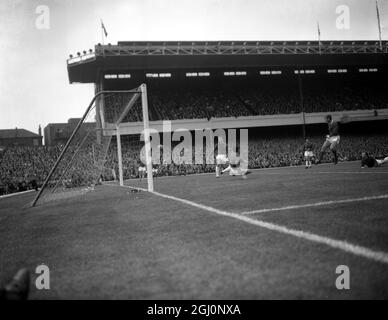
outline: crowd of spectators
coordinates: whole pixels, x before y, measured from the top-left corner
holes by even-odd
[[[40,185],[42,181],[47,175],[59,155],[60,147],[20,147],[10,147],[0,151],[0,194],[4,194],[27,190],[32,188],[36,188],[36,185]]]
[[[368,109],[370,110],[388,108],[387,92],[388,88],[386,84],[379,82],[366,84],[364,80],[327,78],[305,78],[302,85],[303,99],[302,107],[298,81],[283,78],[279,80],[244,81],[238,82],[223,81],[191,82],[165,85],[157,84],[150,85],[148,90],[149,114],[151,120],[205,119],[229,117],[236,117],[262,115],[290,114],[303,112],[325,112]],[[113,96],[106,99],[106,117],[107,121],[116,119],[129,100],[130,95],[123,95],[118,98]],[[142,120],[142,110],[140,101],[130,111],[125,121],[134,122]]]
[[[249,168],[263,168],[285,166],[295,166],[304,164],[303,147],[303,138],[268,138],[252,141],[249,145]],[[377,158],[381,158],[388,155],[388,137],[384,135],[361,136],[357,135],[343,135],[338,150],[341,161],[350,161],[359,160],[361,156],[361,151],[366,150]],[[313,136],[308,138],[314,147],[314,153],[317,157],[324,139],[320,136]],[[327,152],[323,161],[331,162],[331,153]]]
[[[159,91],[155,90],[150,96],[150,103],[153,108],[157,110],[157,120],[166,119],[172,120],[185,119],[206,119],[226,117],[233,117],[248,116],[252,114],[242,102],[236,94],[224,90],[214,89],[215,90],[201,88],[194,91],[178,92]]]
[[[0,194],[10,193],[35,188],[34,181],[40,186],[60,154],[61,147],[11,147],[0,151]],[[303,164],[303,139],[299,137],[275,137],[271,138],[255,138],[249,140],[249,168],[262,168],[286,166],[294,166]],[[339,148],[340,159],[343,161],[360,159],[361,151],[366,151],[377,157],[388,156],[388,136],[380,134],[363,136],[351,135],[342,136]],[[163,164],[155,166],[158,176],[181,175],[209,172],[215,172],[214,164],[173,164]],[[124,179],[139,177],[138,169],[141,165],[140,154],[142,146],[138,143],[127,144],[123,143],[123,155]],[[113,143],[109,150],[102,174],[103,179],[107,180],[114,179],[118,171],[117,152]],[[314,151],[317,155],[324,139],[320,136],[308,137],[314,146]],[[78,170],[78,178],[82,180],[82,170]],[[329,152],[324,161],[331,161]]]
[[[271,138],[260,138],[250,139],[249,144],[249,149],[248,164],[249,168],[263,168],[287,166],[296,166],[304,164],[303,148],[304,140],[300,137],[275,137]],[[340,161],[351,161],[360,159],[362,151],[366,151],[378,158],[381,158],[388,155],[388,138],[386,135],[377,134],[368,136],[350,135],[343,136],[339,148]],[[164,164],[161,160],[159,165],[155,165],[159,176],[182,175],[211,172],[215,171],[215,164]],[[138,168],[142,165],[140,159],[141,145],[132,144],[126,146],[123,150],[123,158],[124,178],[127,179],[139,177]],[[117,152],[114,146],[109,152],[106,167],[112,168],[118,173]],[[314,147],[314,154],[318,155],[323,142],[323,136],[313,136],[308,138],[312,143]],[[327,153],[324,158],[324,162],[331,162],[331,154]],[[108,171],[105,177],[107,179],[113,179],[111,171]],[[161,149],[161,157],[163,152]]]

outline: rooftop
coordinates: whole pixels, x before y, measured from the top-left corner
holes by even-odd
[[[0,129],[0,139],[19,138],[38,138],[41,137],[37,134],[32,132],[25,129],[17,128],[13,129]]]
[[[239,67],[294,66],[323,65],[387,65],[388,42],[370,41],[225,41],[152,41],[146,42],[120,41],[116,45],[110,44],[105,45],[97,44],[93,50],[79,52],[75,55],[71,55],[67,62],[68,73],[70,83],[76,82],[87,83],[97,83],[104,71],[121,70],[131,71],[135,70],[150,71],[161,69],[185,69]]]

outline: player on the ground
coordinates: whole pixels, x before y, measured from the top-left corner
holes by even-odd
[[[333,160],[334,164],[338,164],[338,160],[337,147],[340,141],[339,128],[339,123],[333,120],[331,115],[327,115],[326,118],[326,122],[328,123],[328,127],[329,133],[326,137],[326,139],[322,146],[317,159],[316,164],[317,164],[321,163],[324,153],[329,147],[331,149],[330,150],[333,154],[334,159]]]
[[[221,172],[221,168],[229,164],[229,160],[225,154],[218,154],[216,157],[216,177],[218,178],[220,176]]]
[[[383,159],[376,159],[375,157],[371,156],[366,152],[363,152],[362,155],[361,162],[361,166],[362,168],[369,167],[377,167],[382,165],[386,163],[388,163],[388,157],[386,157]]]
[[[311,168],[312,163],[312,159],[314,155],[313,150],[313,144],[308,140],[310,139],[306,139],[303,148],[304,150],[305,166],[306,169]]]
[[[241,159],[237,159],[234,161],[230,161],[228,167],[224,169],[221,173],[222,174],[223,174],[228,172],[230,176],[241,176],[246,179],[246,175],[250,173],[250,172],[245,164],[244,166]]]

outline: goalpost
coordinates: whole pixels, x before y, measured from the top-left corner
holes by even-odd
[[[139,87],[140,89],[142,110],[143,120],[144,133],[145,147],[145,152],[147,173],[148,191],[153,191],[153,180],[151,150],[150,137],[148,108],[147,89],[145,84],[143,84]],[[139,94],[135,94],[130,101],[116,122],[115,126],[116,128],[117,154],[118,152],[119,180],[120,186],[124,185],[123,171],[122,150],[121,137],[120,126],[123,120],[126,116],[139,97]]]
[[[153,175],[149,124],[147,90],[146,83],[132,90],[104,90],[95,94],[77,125],[53,165],[37,195],[33,201],[31,206],[51,200],[65,198],[74,194],[78,194],[94,186],[100,182],[107,159],[112,136],[116,137],[117,156],[119,184],[124,186],[123,158],[121,140],[122,133],[121,126],[124,122],[131,122],[131,110],[142,114],[142,119],[144,131],[145,155],[147,174],[148,191],[153,192]]]

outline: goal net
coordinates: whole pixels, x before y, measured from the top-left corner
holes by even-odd
[[[53,200],[66,198],[84,193],[92,189],[103,181],[116,180],[122,185],[129,172],[133,171],[136,164],[126,161],[124,163],[129,163],[126,168],[123,164],[123,153],[125,158],[128,152],[127,148],[132,146],[127,144],[128,137],[122,135],[122,124],[132,122],[142,122],[144,128],[145,166],[150,174],[147,178],[147,190],[153,191],[152,169],[150,143],[147,95],[146,84],[132,90],[120,91],[101,91],[94,96],[83,116],[78,123],[67,142],[62,148],[59,157],[48,174],[39,192],[33,201],[32,206]],[[141,149],[139,145],[132,148],[132,152],[137,152]],[[126,148],[122,150],[122,139]]]

